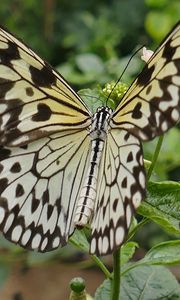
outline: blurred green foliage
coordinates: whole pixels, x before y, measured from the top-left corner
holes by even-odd
[[[29,44],[52,64],[59,67],[63,62],[63,67],[59,68],[64,75],[79,88],[84,84],[98,83],[105,83],[110,80],[118,78],[130,55],[134,49],[143,44],[155,46],[178,20],[180,13],[180,2],[177,0],[163,0],[159,1],[151,0],[117,0],[111,1],[105,0],[97,1],[93,0],[87,1],[78,0],[74,1],[54,0],[46,0],[42,1],[30,0],[8,0],[2,2],[0,11],[1,23],[3,25],[16,34]],[[127,72],[129,79],[137,73],[138,69],[137,63],[132,63]]]

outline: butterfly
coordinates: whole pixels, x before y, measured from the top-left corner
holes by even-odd
[[[75,229],[90,225],[91,231],[90,254],[105,255],[112,252],[123,244],[136,209],[146,195],[146,177],[143,161],[143,155],[141,141],[148,141],[165,132],[178,122],[180,114],[180,23],[178,23],[160,45],[137,78],[132,84],[114,111],[108,107],[99,107],[94,114],[88,108],[84,101],[78,96],[61,75],[56,72],[51,66],[37,55],[26,45],[4,29],[0,28],[0,229],[7,239],[28,249],[46,252],[65,245]]]

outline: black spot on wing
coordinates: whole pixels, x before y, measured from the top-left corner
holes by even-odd
[[[0,78],[0,96],[1,102],[5,97],[7,92],[12,89],[15,83],[6,79]]]
[[[44,65],[42,69],[38,69],[32,66],[29,67],[29,68],[31,75],[32,80],[35,85],[42,87],[50,87],[54,84],[56,83],[56,79],[54,75],[51,71],[50,69],[49,69],[45,66]]]
[[[1,161],[9,157],[11,153],[12,152],[8,149],[1,146],[0,147],[0,161]]]
[[[2,64],[9,65],[11,64],[11,60],[15,60],[20,59],[20,57],[19,53],[18,48],[15,43],[14,43],[10,41],[8,41],[7,46],[8,44],[8,48],[2,49],[0,49],[0,53],[1,61]]]
[[[31,212],[34,213],[37,209],[39,205],[40,201],[34,197],[33,198],[31,209]],[[34,195],[33,194],[33,196],[34,196]]]
[[[6,188],[8,184],[8,179],[7,178],[4,178],[0,179],[0,193],[2,193]]]
[[[10,170],[12,173],[19,173],[21,170],[21,164],[20,166],[19,162],[17,162],[13,164]]]
[[[42,196],[43,205],[46,205],[44,204],[49,203],[49,191],[47,190],[45,190]]]
[[[24,189],[22,185],[20,184],[18,184],[16,188],[16,197],[21,197],[24,193]]]
[[[38,111],[32,118],[33,121],[37,122],[46,121],[50,119],[52,112],[49,106],[43,103],[39,103],[37,107]]]
[[[130,151],[127,157],[127,162],[131,162],[133,160],[133,156],[132,151]]]
[[[144,86],[149,83],[150,80],[153,72],[154,72],[155,66],[156,65],[152,65],[149,69],[147,65],[139,75],[137,79],[137,85]]]
[[[2,173],[4,169],[4,167],[1,163],[0,165],[0,173]]]
[[[118,199],[116,198],[113,203],[113,211],[116,212],[118,203]]]
[[[141,107],[142,105],[139,101],[134,108],[132,114],[132,118],[136,119],[140,119],[142,116]]]
[[[6,209],[4,210],[8,210],[7,201],[7,199],[3,197],[0,197],[0,207],[2,207]]]
[[[171,46],[170,43],[171,45],[171,40],[170,40],[165,44],[164,49],[162,55],[162,57],[164,57],[168,60],[166,61],[171,61],[173,56],[174,56],[175,52],[176,52],[176,48]]]
[[[32,88],[31,87],[27,87],[25,91],[26,91],[27,96],[31,96],[30,97],[34,95],[34,92]]]
[[[124,136],[124,141],[126,141],[127,142],[130,136],[130,133],[128,131]]]
[[[146,91],[146,95],[147,95],[151,92],[152,88],[152,87],[151,83],[147,88]]]
[[[127,177],[123,177],[125,178],[122,180],[121,186],[122,188],[126,188],[127,186]]]
[[[55,207],[49,204],[47,210],[47,214],[48,220],[49,220],[53,212],[54,208]]]
[[[103,217],[104,220],[106,213],[106,207],[104,206],[102,211]]]

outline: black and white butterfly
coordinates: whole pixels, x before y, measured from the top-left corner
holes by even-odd
[[[4,29],[0,29],[0,228],[6,238],[28,249],[36,249],[41,252],[49,251],[66,244],[69,237],[74,231],[76,227],[82,227],[90,224],[92,231],[90,250],[90,254],[104,255],[112,252],[124,242],[135,211],[145,197],[146,182],[141,141],[150,140],[166,131],[178,122],[180,115],[180,23],[178,23],[149,60],[142,72],[133,83],[114,112],[109,107],[100,107],[93,115],[83,101],[72,89],[62,77],[28,47]]]

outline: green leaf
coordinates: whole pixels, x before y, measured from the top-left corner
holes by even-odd
[[[121,249],[121,265],[123,265],[129,261],[132,257],[135,251],[138,246],[139,245],[135,242],[128,242],[122,246]]]
[[[94,300],[109,300],[110,298],[111,281],[112,280],[107,279],[97,288],[97,289],[95,293]]]
[[[80,96],[84,101],[87,105],[92,113],[94,113],[97,109],[98,107],[103,106],[105,105],[107,98],[106,96],[103,96],[102,91],[102,89],[97,87],[98,88],[92,89],[83,89],[78,92],[78,93]]]
[[[83,230],[75,230],[75,231],[72,236],[71,236],[69,240],[71,243],[72,244],[81,250],[85,252],[89,252],[89,244],[87,240],[86,236]]]
[[[180,183],[168,181],[159,183],[149,182],[148,187],[148,191],[146,200],[142,204],[138,209],[138,213],[152,220],[162,227],[166,231],[170,233],[180,235]]]
[[[169,166],[169,170],[170,169],[173,167],[173,164],[180,165],[180,154],[179,156],[180,150],[180,142],[179,144],[180,136],[180,131],[178,128],[174,127],[172,130],[166,133],[164,138],[163,143],[161,150],[161,154],[158,159],[158,162],[162,162],[166,160],[168,164],[170,161],[172,165],[172,166]]]
[[[155,166],[153,177],[157,179],[157,175],[160,180],[166,180],[167,178],[167,174],[180,166],[180,142],[179,144],[180,136],[180,131],[178,128],[174,127],[164,135],[163,139],[163,143],[161,147],[161,151],[157,162]],[[143,144],[143,149],[146,158],[151,160],[159,138],[155,138],[154,140]],[[179,179],[179,173],[177,176],[177,182]]]
[[[160,1],[154,0],[145,0],[145,2],[147,5],[148,6],[152,8],[152,7],[157,8],[162,8],[166,5],[168,4],[168,0],[158,0]]]
[[[169,241],[161,243],[157,245],[150,249],[145,256],[140,262],[153,264],[174,265],[180,264],[180,240],[176,240],[174,241]]]
[[[141,266],[132,270],[125,274],[122,279],[121,290],[121,298],[124,300],[138,300],[136,299],[147,300],[172,299],[179,299],[180,291],[180,287],[174,276],[173,276],[169,270],[164,267],[160,266]],[[131,295],[131,298],[128,297]]]
[[[66,78],[67,81],[71,82],[71,84],[75,84],[75,85],[79,86],[92,83],[96,77],[94,73],[93,75],[91,72],[84,73],[80,72],[74,64],[70,64],[69,62],[66,62],[56,69]]]
[[[104,71],[104,67],[102,59],[98,56],[94,54],[88,53],[90,54],[86,53],[88,54],[81,54],[76,56],[76,62],[79,69],[84,73],[95,73],[95,74],[99,72],[100,73]]]
[[[174,240],[176,241],[170,241],[161,243],[150,249],[147,253],[144,258],[134,263],[128,264],[126,264],[123,268],[122,274],[129,272],[129,270],[136,268],[137,266],[150,265],[175,265],[180,264],[180,241]]]
[[[132,270],[131,270],[122,277],[121,282],[121,300],[135,300],[139,299],[144,300],[158,300],[162,299],[171,300],[179,300],[180,290],[180,285],[170,271],[164,267],[160,266],[140,266]],[[103,283],[96,291],[94,300],[110,300],[110,295],[111,281],[108,279],[103,282]]]
[[[159,41],[166,35],[171,28],[172,26],[172,21],[170,15],[169,15],[164,12],[160,11],[150,11],[147,15],[145,23],[145,26],[147,31],[154,40]],[[157,29],[158,27],[158,31]]]

